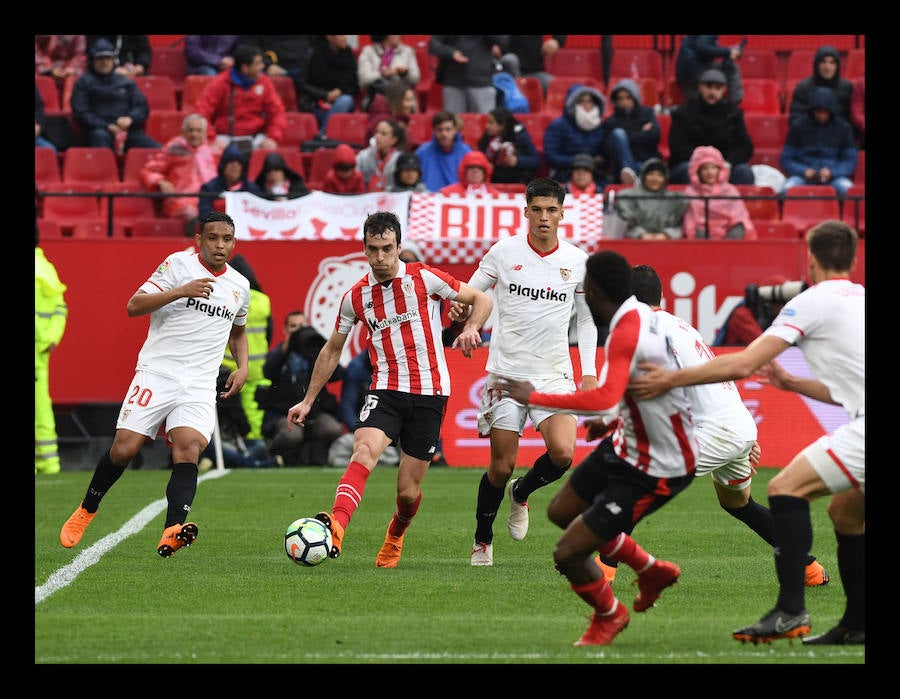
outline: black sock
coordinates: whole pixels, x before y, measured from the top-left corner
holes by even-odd
[[[846,535],[835,532],[837,543],[837,553],[838,567],[846,599],[846,609],[839,625],[853,631],[865,631],[865,535]]]
[[[744,523],[770,546],[774,547],[774,521],[770,510],[754,500],[751,495],[747,504],[739,508],[731,508],[721,505],[724,510],[733,517]],[[808,555],[804,564],[808,565],[815,560],[814,556]]]
[[[99,504],[106,493],[124,472],[125,467],[117,467],[110,459],[108,450],[99,460],[85,495],[82,505],[88,512],[94,513],[98,510]]]
[[[165,526],[167,528],[175,524],[181,524],[187,519],[197,488],[198,468],[197,464],[185,462],[174,464],[166,490],[168,505]]]
[[[482,543],[489,544],[493,542],[493,531],[492,526],[504,496],[504,489],[494,487],[489,480],[485,471],[479,485],[476,508],[476,523],[475,540]]]
[[[777,607],[783,611],[792,614],[798,614],[805,610],[805,562],[811,549],[813,534],[808,501],[800,497],[788,496],[771,496],[769,503],[775,526],[775,565],[780,588]]]
[[[513,494],[517,502],[522,503],[526,502],[531,493],[561,478],[571,465],[571,462],[561,468],[553,464],[548,453],[544,452],[535,462],[532,467],[516,484]]]

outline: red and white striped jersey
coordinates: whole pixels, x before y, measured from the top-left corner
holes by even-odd
[[[335,332],[348,335],[356,322],[363,321],[368,329],[367,346],[373,368],[371,389],[385,389],[423,395],[449,395],[451,390],[449,373],[442,340],[441,299],[455,299],[460,289],[460,281],[445,272],[422,263],[406,263],[400,261],[397,275],[391,280],[379,283],[370,272],[344,294],[335,324]]]
[[[689,398],[684,387],[678,387],[650,400],[636,401],[626,392],[630,379],[642,373],[635,367],[642,362],[650,362],[672,370],[678,368],[670,347],[671,339],[667,335],[665,325],[649,306],[632,297],[623,302],[611,320],[605,347],[605,360],[598,377],[597,389],[566,394],[531,393],[530,404],[576,413],[600,415],[617,408],[620,416],[620,433],[614,439],[618,455],[637,469],[657,478],[669,478],[694,473],[699,449],[695,436]]]

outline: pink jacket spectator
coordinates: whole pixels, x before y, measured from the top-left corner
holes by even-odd
[[[252,136],[262,133],[276,142],[281,144],[287,124],[284,104],[272,82],[265,74],[260,74],[256,81],[246,89],[234,83],[232,76],[234,69],[222,71],[205,86],[192,110],[206,117],[209,124],[209,135],[211,139],[218,135],[231,136]],[[229,127],[233,92],[233,132]]]
[[[164,179],[171,183],[177,192],[191,192],[194,196],[178,197],[167,197],[162,200],[162,212],[166,217],[187,220],[198,215],[198,199],[196,195],[203,183],[216,177],[218,161],[221,154],[213,145],[205,143],[196,148],[192,147],[183,136],[177,136],[171,140],[145,164],[140,173],[140,178],[147,190],[156,191],[158,183]]]
[[[730,170],[722,154],[717,148],[710,146],[698,146],[693,152],[689,162],[689,173],[690,183],[683,192],[689,197],[704,196],[740,196],[739,190],[728,182]],[[745,230],[743,240],[757,240],[757,233],[744,203],[742,199],[713,199],[709,201],[707,238],[713,240],[722,240],[733,226],[743,222]],[[706,199],[691,199],[683,218],[683,230],[686,239],[696,238],[697,229],[706,229]],[[703,163],[716,163],[720,167],[716,183],[711,185],[700,183],[699,170]]]

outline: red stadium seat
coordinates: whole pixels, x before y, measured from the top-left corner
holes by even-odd
[[[767,48],[755,48],[745,47],[739,60],[741,74],[744,79],[754,79],[761,78],[774,80],[780,84],[780,78],[778,68],[778,59],[774,50]]]
[[[160,237],[175,238],[185,238],[185,225],[181,220],[170,218],[141,218],[134,221],[131,233],[132,238]]]
[[[313,152],[307,185],[311,189],[321,190],[325,176],[331,170],[334,153],[334,149],[328,148],[320,148]]]
[[[92,184],[97,192],[107,184],[120,182],[117,157],[111,149],[104,147],[70,147],[65,152],[62,173],[63,182],[67,184]]]
[[[523,94],[529,101],[529,112],[534,113],[541,112],[544,107],[543,86],[538,78],[522,76],[515,79],[516,83]]]
[[[59,221],[40,218],[37,221],[38,231],[40,240],[51,240],[62,239],[64,236]]]
[[[122,181],[127,184],[136,184],[140,183],[140,172],[146,162],[152,158],[155,154],[159,153],[161,149],[157,148],[143,147],[132,147],[125,152],[124,159]]]
[[[777,221],[765,220],[753,220],[754,226],[757,232],[758,240],[772,240],[787,239],[794,240],[798,238],[798,234],[796,226],[791,222],[776,220]]]
[[[73,224],[71,237],[74,239],[110,239],[108,221],[105,217],[98,219],[88,219],[79,221]],[[114,225],[113,233],[113,237],[120,238],[124,236],[125,232],[123,227],[119,225]]]
[[[366,134],[370,115],[366,113],[355,112],[333,114],[329,116],[326,129],[326,137],[336,140],[349,144],[356,149],[362,148],[367,142]]]
[[[285,115],[287,125],[280,146],[289,147],[298,149],[302,143],[315,137],[318,132],[318,124],[314,114],[307,112],[291,111],[287,111]]]
[[[287,111],[298,111],[298,98],[295,85],[293,79],[287,75],[279,76],[268,76],[273,83]]]
[[[151,112],[156,109],[163,110],[177,110],[177,102],[175,86],[171,78],[163,75],[149,74],[135,77],[134,81],[146,98]]]
[[[779,160],[788,129],[788,118],[786,114],[773,114],[751,113],[745,115],[745,124],[754,147],[754,153],[751,159],[751,164],[766,164],[780,170]]]
[[[603,74],[601,64],[601,56],[599,50],[590,48],[575,48],[563,47],[546,57],[545,64],[546,70],[555,77],[581,78],[580,79],[590,78],[603,85]]]
[[[62,113],[61,104],[61,95],[55,79],[51,76],[47,75],[35,75],[35,83],[40,93],[44,103],[45,114],[48,116],[58,115]]]
[[[787,190],[784,195],[781,220],[793,223],[798,230],[798,234],[802,237],[810,227],[826,219],[838,220],[841,216],[840,208],[835,189],[829,185],[800,185]]]
[[[35,147],[34,161],[35,169],[35,182],[39,189],[46,189],[54,185],[58,185],[62,182],[62,178],[59,161],[59,157],[56,151],[51,148],[45,147]]]
[[[145,126],[146,133],[152,138],[164,146],[171,139],[182,134],[182,126],[184,118],[190,113],[176,110],[151,110]]]
[[[208,82],[209,82],[216,76],[202,75],[186,75],[183,85],[181,104],[181,111],[186,114],[191,112],[196,101]]]
[[[146,196],[116,196],[111,198],[113,210],[113,221],[117,229],[123,231],[125,235],[131,235],[135,221],[141,218],[152,218],[157,215],[154,197]],[[123,183],[106,186],[105,191],[123,194],[146,194],[147,190],[138,183]],[[101,197],[101,213],[105,218],[110,198]]]
[[[865,184],[855,184],[847,190],[846,197],[842,203],[842,214],[841,219],[856,229],[860,237],[864,237],[865,233]]]
[[[671,129],[671,124],[672,118],[670,113],[666,112],[662,112],[657,115],[657,120],[660,126],[660,138],[658,148],[663,160],[667,163],[670,156],[669,139],[669,133]]]
[[[861,77],[865,75],[865,48],[859,48],[848,51],[847,61],[841,72],[842,76],[852,81],[857,77]]]
[[[633,78],[653,78],[660,85],[664,84],[665,75],[664,75],[661,53],[653,49],[623,49],[616,47],[614,51],[610,68],[610,76],[615,75]]]
[[[154,75],[164,75],[171,79],[180,104],[180,97],[182,93],[185,79],[187,75],[187,64],[184,54],[184,45],[180,43],[175,46],[154,47],[152,57],[150,73]]]
[[[554,117],[546,112],[533,112],[525,114],[516,114],[515,117],[523,125],[530,135],[535,146],[543,157],[543,145],[544,133],[547,126]]]
[[[76,222],[85,220],[92,221],[101,220],[101,213],[98,198],[95,193],[96,189],[93,185],[85,184],[67,184],[63,183],[47,191],[72,194],[81,194],[82,196],[43,196],[41,203],[42,218],[55,221],[62,227],[62,235],[72,235],[73,227]],[[90,192],[93,196],[83,196]]]
[[[743,79],[743,99],[740,104],[740,108],[747,114],[755,113],[772,114],[772,115],[781,113],[781,101],[777,82],[772,79],[756,78],[758,79]]]
[[[779,219],[779,200],[776,196],[775,190],[769,186],[739,184],[735,185],[741,195],[750,198],[744,199],[744,203],[750,216],[754,221],[759,220],[768,220],[773,221]],[[756,199],[751,197],[773,197],[770,199]]]
[[[409,121],[407,127],[407,137],[409,149],[412,151],[420,145],[430,140],[433,135],[432,122],[432,118],[435,112],[418,112],[410,115]]]
[[[487,113],[460,113],[459,115],[464,124],[461,133],[464,142],[471,146],[473,149],[477,149],[478,140],[484,132],[487,117]]]

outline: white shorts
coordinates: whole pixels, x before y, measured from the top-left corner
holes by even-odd
[[[709,473],[714,481],[726,489],[738,491],[750,487],[752,474],[749,459],[750,452],[755,440],[740,439],[730,429],[728,425],[719,425],[712,423],[705,423],[695,431],[699,446],[699,455],[694,476],[703,476]]]
[[[484,437],[488,436],[492,428],[516,431],[522,436],[526,422],[526,418],[530,418],[536,429],[543,420],[558,412],[533,406],[527,407],[517,402],[493,388],[499,378],[496,374],[489,374],[485,383],[477,418],[479,436]],[[535,391],[551,393],[573,393],[577,387],[571,378],[555,378],[553,379],[533,381]],[[573,414],[572,419],[578,419]]]
[[[127,429],[154,439],[164,421],[166,437],[173,428],[185,426],[192,428],[203,434],[208,443],[214,428],[216,416],[216,389],[184,385],[169,377],[140,370],[135,375],[123,402],[116,425],[116,429]]]
[[[837,493],[853,488],[859,488],[861,492],[865,493],[865,431],[864,416],[860,416],[849,423],[840,426],[832,433],[823,436],[802,451],[803,456],[808,460],[831,493]]]

